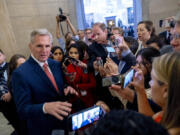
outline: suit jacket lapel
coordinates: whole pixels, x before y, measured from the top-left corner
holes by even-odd
[[[56,68],[56,66],[51,62],[53,61],[48,60],[48,62],[49,68],[50,68],[55,80],[58,87],[58,89],[60,92],[61,93],[63,82],[62,84],[58,81],[60,81],[58,78],[61,78],[57,76],[60,76],[59,72],[61,70]],[[61,82],[62,81],[64,80],[61,80]],[[58,71],[58,70],[59,70],[59,71]]]
[[[51,88],[49,89],[54,89],[54,92],[56,92],[56,91],[53,85],[43,70],[37,62],[31,57],[29,58],[29,62],[33,64],[34,65],[33,68],[34,68],[33,71],[35,71],[38,75],[45,83],[45,84],[49,84],[47,85]]]

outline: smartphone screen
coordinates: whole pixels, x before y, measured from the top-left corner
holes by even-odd
[[[164,25],[165,29],[166,27],[170,27],[170,21],[168,20],[164,20]]]
[[[114,53],[115,51],[116,50],[112,47],[106,47],[107,51],[110,53]]]
[[[131,69],[125,76],[124,79],[123,88],[126,88],[129,83],[133,80],[134,70],[135,69]]]
[[[93,123],[94,122],[98,120],[99,120],[100,116],[102,116],[103,112],[104,111],[100,108],[102,107],[96,106],[89,108],[85,110],[81,111],[70,116],[69,120],[71,124],[69,129],[72,130],[78,130],[78,129]]]
[[[115,45],[117,46],[121,45],[123,41],[123,37],[117,37],[115,40]]]

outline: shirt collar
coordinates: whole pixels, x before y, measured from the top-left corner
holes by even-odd
[[[4,66],[6,63],[7,62],[3,62],[0,66],[0,67],[4,67]]]
[[[48,65],[47,59],[45,62],[41,62],[36,59],[31,52],[31,57],[41,66],[39,67],[44,67],[42,66],[46,63]]]

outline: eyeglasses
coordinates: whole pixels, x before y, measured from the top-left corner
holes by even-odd
[[[171,40],[176,39],[174,40],[180,39],[180,34],[176,33],[176,34],[171,35],[170,39],[171,37]]]

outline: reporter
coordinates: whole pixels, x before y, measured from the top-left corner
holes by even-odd
[[[149,20],[145,20],[147,21],[140,21],[138,24],[137,31],[138,35],[138,39],[139,45],[137,50],[135,54],[136,55],[140,49],[141,50],[142,48],[146,48],[147,47],[146,43],[151,37],[155,36],[155,29],[153,25],[153,22]]]
[[[170,134],[175,135],[179,134],[180,132],[180,124],[179,120],[180,116],[179,113],[180,100],[179,95],[179,88],[180,86],[179,81],[180,75],[179,71],[180,65],[180,53],[178,52],[172,52],[174,53],[169,53],[155,59],[153,63],[153,67],[151,73],[152,79],[150,83],[152,90],[152,100],[162,107],[162,111],[159,112],[152,117],[158,122],[162,122],[163,125],[169,130]],[[144,95],[142,94],[144,90],[139,88],[139,84],[137,82],[140,80],[138,76],[134,77],[136,78],[132,84],[136,87],[136,91],[139,93],[139,97],[140,96]],[[145,114],[146,114],[145,109],[147,109],[148,104],[146,103],[147,99],[143,98],[145,102],[139,102],[138,106],[141,106],[141,112]],[[141,77],[143,77],[142,74]]]
[[[24,56],[19,54],[16,54],[12,56],[8,64],[8,78],[7,83],[8,89],[8,93],[6,93],[1,97],[2,101],[0,101],[0,107],[2,110],[3,115],[6,117],[9,122],[13,127],[15,129],[15,133],[19,135],[24,135],[26,126],[25,125],[21,125],[20,124],[20,120],[18,116],[16,106],[13,97],[13,91],[11,82],[12,76],[13,71],[17,68],[23,63],[24,63],[26,59],[25,58]],[[22,128],[21,126],[22,126],[24,127]]]
[[[162,119],[161,123],[166,127],[171,135],[176,135],[180,134],[180,120],[179,122],[180,116],[180,112],[179,114],[180,106],[180,102],[179,93],[180,85],[179,81],[180,77],[180,54],[179,52],[175,52],[173,53],[167,54],[155,59],[153,63],[153,67],[152,74],[153,78],[151,82],[151,87],[154,88],[152,92],[153,100],[157,102],[162,105],[163,110],[162,115]],[[159,88],[163,88],[164,86],[164,90]]]
[[[62,48],[58,46],[53,46],[51,49],[52,57],[51,55],[52,59],[53,59],[60,62],[62,61],[64,56],[64,52]]]
[[[136,68],[142,71],[142,74],[144,79],[142,84],[145,88],[146,89],[145,94],[149,97],[147,98],[151,98],[151,90],[149,84],[149,82],[151,79],[150,73],[152,69],[152,62],[154,57],[160,56],[160,52],[157,50],[153,48],[145,48],[141,50],[140,50],[137,55],[136,62],[137,60]],[[116,85],[112,85],[110,88],[110,90],[114,90],[118,92],[118,94],[129,101],[127,105],[127,108],[135,110],[139,109],[138,108],[137,103],[137,99],[136,94],[133,90],[128,87],[124,88],[124,89],[120,86]],[[152,116],[154,114],[154,110],[156,112],[160,110],[160,107],[155,104],[151,100],[149,101],[153,109],[153,110],[148,111],[148,115]]]
[[[79,95],[78,97],[70,97],[70,102],[72,102],[73,106],[72,105],[73,112],[75,112],[85,108],[93,106],[95,104],[96,100],[95,96],[94,91],[96,87],[96,81],[94,76],[92,72],[87,72],[89,73],[84,72],[87,67],[86,63],[87,61],[83,59],[84,57],[84,53],[81,49],[78,44],[73,44],[68,48],[67,52],[68,56],[69,56],[75,59],[75,60],[79,62],[77,63],[76,64],[70,61],[69,60],[69,64],[67,65],[64,64],[66,70],[65,73],[65,77],[68,84],[75,88]],[[71,74],[73,75],[70,75]]]
[[[127,44],[124,40],[123,38],[122,41],[118,46],[119,50],[118,55],[120,61],[119,62],[118,69],[120,74],[123,74],[127,72],[131,67],[131,66],[135,66],[136,62],[136,59],[134,55],[129,48]]]

